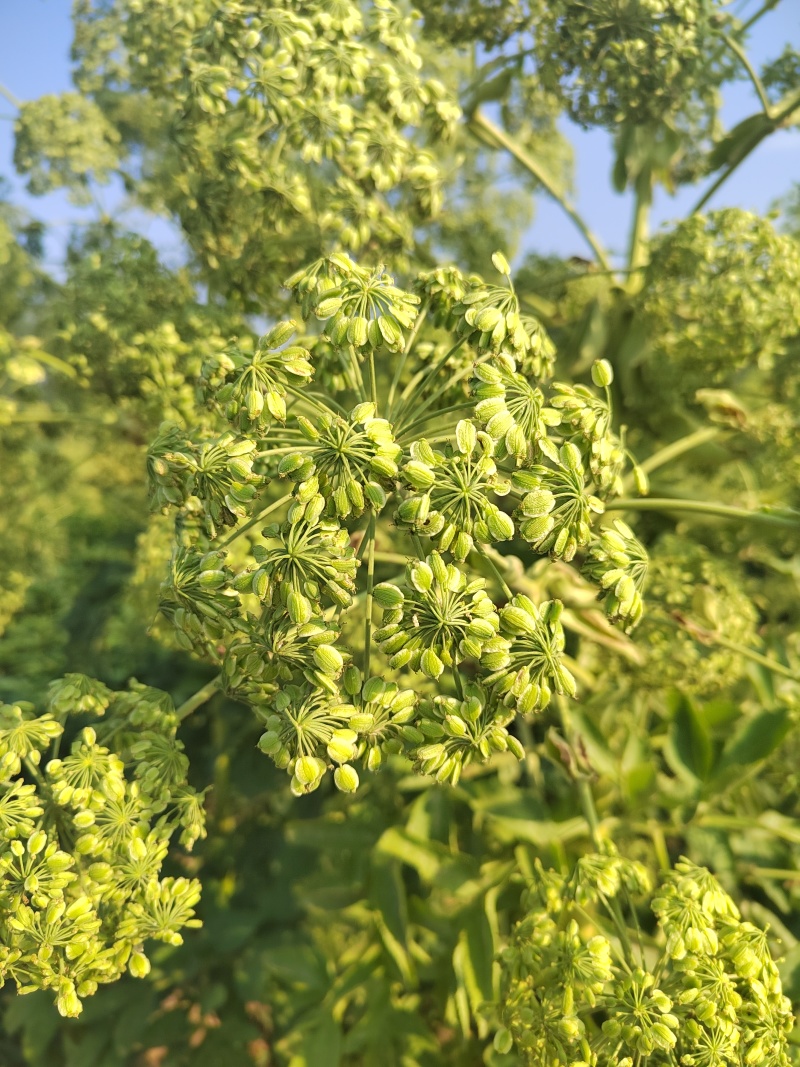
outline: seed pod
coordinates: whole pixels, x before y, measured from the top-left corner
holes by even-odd
[[[609,361],[604,359],[594,361],[591,371],[592,382],[599,387],[608,387],[613,381],[614,376],[613,369]]]
[[[144,978],[149,974],[151,967],[149,959],[145,956],[143,952],[134,950],[131,954],[128,965],[131,975],[136,978]]]
[[[510,516],[496,508],[488,511],[486,521],[490,535],[496,541],[507,540],[513,538],[514,534],[514,524]]]
[[[337,788],[342,792],[351,793],[357,791],[359,784],[359,777],[357,772],[353,766],[348,764],[344,764],[336,768],[334,775],[334,781]]]
[[[431,589],[434,578],[434,572],[431,566],[424,561],[414,562],[410,570],[409,579],[414,588],[423,593]]]
[[[272,755],[280,749],[281,743],[279,735],[274,731],[268,730],[262,734],[257,745],[264,754]]]
[[[329,742],[327,746],[327,752],[330,759],[339,764],[344,764],[355,755],[355,744],[347,739],[334,735]]]
[[[350,696],[354,696],[361,690],[362,682],[362,674],[358,667],[351,663],[345,669],[342,682],[343,687],[346,693]]]
[[[321,761],[314,757],[310,756],[302,756],[296,761],[294,769],[294,777],[304,786],[309,786],[318,780],[324,772],[324,766]]]
[[[364,493],[372,508],[379,511],[384,507],[387,501],[387,496],[385,491],[377,482],[369,481],[364,485]]]
[[[469,420],[460,420],[457,424],[455,433],[457,445],[459,450],[463,455],[470,456],[474,451],[477,440],[477,432],[473,423]]]
[[[497,251],[493,253],[491,258],[496,270],[501,274],[507,277],[511,275],[511,270],[507,260],[501,251]]]
[[[425,649],[422,653],[420,659],[420,668],[425,675],[435,680],[440,677],[444,669],[444,665],[439,657],[433,649]]]
[[[401,605],[404,601],[404,597],[402,591],[396,586],[390,583],[380,583],[374,587],[373,596],[376,602],[383,608],[392,608]]]
[[[411,459],[403,468],[403,473],[407,481],[416,489],[423,491],[427,490],[434,484],[435,478],[435,472],[428,466],[419,461]]]
[[[295,590],[291,590],[288,595],[287,600],[287,609],[293,622],[297,624],[303,624],[308,622],[312,615],[312,607],[310,602],[307,597]]]
[[[318,646],[313,653],[313,660],[320,670],[329,675],[333,676],[337,675],[342,671],[344,663],[341,653],[332,645],[324,644]]]

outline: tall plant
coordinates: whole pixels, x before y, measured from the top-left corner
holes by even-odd
[[[11,579],[0,606],[22,698],[1,708],[2,975],[31,997],[6,1001],[21,1063],[300,1064],[786,1064],[793,1062],[798,916],[796,541],[798,242],[770,219],[707,203],[754,149],[800,114],[797,56],[789,49],[759,73],[745,51],[750,31],[777,3],[735,17],[724,3],[482,3],[424,0],[420,15],[380,2],[227,3],[87,0],[76,4],[76,92],[19,105],[16,163],[37,193],[64,185],[80,198],[104,177],[121,176],[132,201],[173,218],[186,240],[188,267],[169,272],[146,243],[103,222],[73,241],[63,284],[42,276],[25,226],[9,216],[4,348],[3,451],[27,447],[26,475],[8,483],[21,515],[3,534]],[[572,202],[562,118],[608,130],[615,144],[614,187],[630,195],[632,215],[625,259],[606,248]],[[508,258],[533,199],[551,201],[570,218],[589,259]],[[648,232],[654,189],[699,185],[695,210],[654,238]],[[44,691],[39,659],[91,606],[102,614],[93,635],[55,645],[71,671]],[[759,110],[726,133],[718,117],[724,85],[749,78]],[[78,503],[44,545],[32,538],[56,493]],[[146,464],[153,518],[145,520],[130,457]],[[122,572],[104,588],[81,575],[114,559]],[[87,540],[78,521],[93,508],[104,516],[101,539]],[[80,441],[101,456],[82,464]]]

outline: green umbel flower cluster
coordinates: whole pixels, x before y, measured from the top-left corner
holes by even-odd
[[[694,401],[696,390],[729,384],[748,370],[769,368],[800,329],[800,254],[795,238],[778,233],[771,221],[732,207],[706,215],[694,215],[678,224],[671,232],[655,240],[645,284],[636,304],[642,333],[647,339],[638,357],[644,389],[660,388],[676,401]],[[643,392],[631,396],[643,405]]]
[[[128,692],[115,693],[91,679],[73,673],[50,685],[49,711],[38,716],[29,703],[0,706],[0,976],[0,981],[13,980],[21,993],[43,988],[51,992],[61,1015],[79,1015],[83,999],[127,972],[141,978],[151,970],[144,943],[152,939],[179,946],[182,929],[200,925],[193,912],[200,895],[199,883],[185,878],[161,878],[161,868],[174,834],[187,850],[205,833],[202,799],[187,783],[188,762],[176,734],[178,719],[168,695],[133,682]],[[59,749],[65,734],[72,739],[65,754]],[[82,726],[88,716],[95,724]]]
[[[535,883],[529,891],[528,914],[515,928],[510,946],[501,954],[504,983],[500,1012],[504,1025],[495,1036],[495,1049],[505,1053],[515,1046],[524,1062],[549,1067],[631,1067],[634,1063],[685,1064],[689,1067],[721,1067],[726,1064],[789,1066],[787,1036],[794,1022],[765,934],[742,918],[734,903],[709,871],[682,858],[653,894],[645,868],[611,853],[581,856],[570,879],[537,866]],[[641,916],[645,899],[656,925],[651,950],[644,953],[638,917],[632,912],[634,898]]]
[[[184,5],[138,0],[105,5],[102,14],[85,4],[78,10],[78,37],[103,45],[78,49],[80,89],[106,100],[105,88],[124,86],[150,107],[145,121],[170,138],[171,151],[158,160],[151,187],[158,206],[179,220],[190,246],[222,291],[273,300],[284,275],[323,247],[340,245],[357,250],[372,245],[403,252],[414,248],[415,224],[438,214],[445,171],[431,148],[453,136],[461,111],[442,81],[421,73],[422,57],[408,10],[387,0],[362,5],[331,0],[284,0],[266,5],[256,0],[239,0],[222,6],[209,0]],[[114,119],[87,98],[71,94],[23,105],[18,162],[40,187],[79,182],[85,172],[129,171]]]
[[[154,507],[178,508],[177,543],[160,605],[186,647],[219,665],[225,690],[252,705],[265,727],[260,748],[290,775],[295,794],[315,790],[330,768],[339,788],[349,792],[359,784],[355,762],[372,771],[388,756],[403,753],[422,773],[455,783],[465,766],[504,751],[522,757],[512,720],[547,707],[553,693],[575,698],[578,687],[566,661],[561,602],[511,594],[492,554],[516,538],[566,563],[581,557],[612,617],[632,627],[641,615],[646,556],[627,526],[599,528],[605,500],[619,491],[626,453],[612,426],[609,364],[598,364],[593,375],[600,388],[552,384],[541,374],[552,362],[552,345],[539,324],[523,319],[504,256],[494,255],[503,286],[448,270],[422,275],[413,293],[401,290],[382,268],[363,269],[339,252],[288,279],[306,326],[281,322],[258,344],[212,358],[200,384],[212,416],[208,441],[193,442],[174,426],[164,427],[151,450],[149,465]],[[388,535],[405,540],[407,556],[382,551]],[[283,347],[300,330],[302,343]]]

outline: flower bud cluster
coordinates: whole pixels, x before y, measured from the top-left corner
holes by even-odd
[[[261,479],[252,469],[257,448],[256,442],[229,432],[212,441],[197,444],[188,440],[177,427],[164,423],[148,454],[148,469],[153,507],[165,511],[171,506],[181,506],[191,498],[201,502],[204,521],[209,537],[213,538],[221,527],[235,526],[238,520],[248,514]]]
[[[553,693],[576,697],[576,682],[567,664],[560,602],[511,595],[487,550],[518,538],[566,563],[591,550],[587,572],[599,585],[611,616],[629,624],[638,616],[645,561],[632,534],[620,548],[620,533],[594,533],[606,497],[619,490],[623,452],[611,426],[609,364],[600,361],[593,370],[594,388],[540,384],[539,377],[551,370],[553,347],[538,324],[522,316],[504,255],[492,257],[506,284],[496,286],[449,268],[422,274],[413,293],[401,289],[380,267],[369,271],[337,251],[287,280],[305,324],[304,348],[284,347],[297,327],[294,320],[277,324],[249,358],[229,352],[206,362],[202,381],[211,412],[233,420],[238,430],[195,446],[174,426],[163,427],[149,461],[155,504],[178,508],[177,541],[160,609],[175,624],[180,644],[220,666],[225,691],[250,703],[266,726],[259,747],[288,771],[296,794],[315,791],[332,767],[338,788],[349,791],[358,785],[357,763],[371,771],[391,754],[407,756],[421,773],[454,783],[469,764],[505,752],[522,755],[511,722],[547,707]],[[389,506],[400,537],[414,548],[403,575],[391,574],[400,553],[383,551]],[[422,674],[433,692],[422,704],[409,698]],[[373,656],[395,675],[379,686]],[[426,437],[425,422],[435,418],[447,432]],[[258,521],[280,508],[279,521]],[[280,480],[290,491],[276,500]]]
[[[434,449],[425,438],[410,445],[411,458],[402,469],[401,476],[409,492],[397,508],[396,520],[435,541],[440,552],[450,551],[456,561],[464,562],[476,543],[484,544],[507,540],[514,536],[514,522],[488,495],[506,496],[511,488],[511,482],[499,475],[494,457],[494,442],[470,420],[463,420],[455,428],[455,447],[449,444],[443,449]]]
[[[793,1025],[792,1013],[763,932],[740,918],[737,908],[710,872],[682,858],[654,895],[642,870],[611,852],[582,857],[571,878],[538,867],[529,894],[529,909],[502,955],[503,995],[499,1008],[503,1025],[495,1037],[495,1049],[506,1054],[515,1046],[524,1062],[533,1064],[609,1067],[638,1062],[679,1062],[695,1067],[734,1063],[788,1067],[787,1036]],[[641,954],[620,944],[621,905],[629,906],[630,894],[647,900],[656,922],[656,953]],[[640,936],[638,923],[624,934],[634,945]]]
[[[604,528],[590,546],[583,573],[606,591],[605,602],[606,611],[610,619],[623,622],[625,632],[630,632],[637,626],[643,615],[644,607],[642,592],[646,581],[649,558],[644,547],[627,524],[616,518],[609,527]]]
[[[360,515],[366,507],[380,511],[387,499],[386,485],[398,476],[398,462],[403,449],[395,443],[391,425],[386,419],[376,417],[374,403],[365,402],[354,407],[346,418],[333,414],[322,414],[315,417],[297,416],[297,424],[304,443],[283,457],[278,466],[278,473],[294,481],[299,500],[318,492],[326,499],[326,515],[342,519]]]
[[[82,999],[93,994],[100,984],[117,980],[127,970],[136,977],[144,977],[150,969],[143,942],[154,939],[180,945],[182,928],[200,925],[193,912],[199,897],[199,883],[185,879],[160,878],[171,836],[179,830],[184,848],[205,834],[201,798],[186,782],[188,764],[176,735],[178,719],[167,695],[133,683],[129,693],[114,694],[98,681],[71,674],[50,687],[50,711],[38,716],[30,704],[0,705],[0,940],[0,980],[13,979],[20,990],[49,989],[61,1015],[76,1016],[82,1009]],[[71,716],[95,716],[96,724],[72,730]],[[58,755],[63,734],[75,735],[67,754]]]
[[[206,360],[201,371],[200,386],[205,398],[220,406],[226,416],[239,431],[266,429],[273,419],[283,423],[286,418],[286,397],[288,388],[300,388],[311,380],[313,371],[308,350],[299,345],[283,347],[296,331],[296,322],[286,321],[278,324],[260,339],[253,353],[244,353],[238,347],[232,346]]]
[[[434,680],[439,678],[446,668],[453,668],[464,659],[471,658],[484,665],[494,664],[498,654],[505,656],[506,642],[498,636],[500,619],[493,601],[487,593],[485,579],[467,580],[467,575],[453,563],[447,564],[437,551],[408,565],[403,589],[385,582],[375,587],[374,598],[383,611],[382,626],[374,633],[393,669],[404,668],[421,672]]]

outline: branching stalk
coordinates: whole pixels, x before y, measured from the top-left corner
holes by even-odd
[[[221,689],[221,676],[217,675],[176,709],[176,714],[179,722],[183,721],[197,709],[205,703]]]
[[[777,526],[790,527],[800,526],[800,514],[789,510],[755,511],[719,503],[675,498],[634,498],[620,497],[606,502],[606,510],[639,511],[678,511],[728,519],[734,519]]]
[[[533,157],[481,112],[477,110],[469,121],[471,125],[489,135],[501,147],[505,148],[544,188],[549,194],[562,208],[578,229],[597,258],[598,262],[607,270],[611,270],[611,264],[605,251],[597,238],[569,200],[558,188],[555,182]]]

